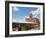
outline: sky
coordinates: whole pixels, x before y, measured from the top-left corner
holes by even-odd
[[[39,9],[35,7],[16,7],[14,6],[12,7],[12,20],[13,22],[25,22],[25,16],[28,16],[31,12],[35,17],[37,16],[38,18],[40,18],[39,15],[40,12],[39,12]],[[38,13],[39,12],[39,13]],[[37,15],[38,15],[38,16]]]

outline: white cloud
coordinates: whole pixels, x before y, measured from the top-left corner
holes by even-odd
[[[29,18],[29,16],[25,16],[25,18]]]
[[[16,19],[13,19],[12,22],[16,22]]]
[[[37,10],[30,12],[32,11],[28,12],[33,14],[33,17],[35,17],[39,18],[40,12],[40,8],[37,9]]]
[[[26,22],[24,17],[22,21],[22,19],[16,20],[17,19],[12,19],[12,22],[24,23]]]
[[[13,9],[14,11],[18,11],[20,10],[16,7],[14,7]]]

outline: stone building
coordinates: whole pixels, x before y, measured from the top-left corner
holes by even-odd
[[[27,17],[29,18],[25,18],[26,22],[31,22],[38,23],[39,25],[40,22],[38,18],[34,18],[32,14],[31,14]]]
[[[28,18],[25,18],[26,23],[25,21],[25,23],[20,23],[16,22],[18,23],[13,23],[12,25],[13,31],[25,31],[33,29],[40,29],[40,22],[38,18],[34,18],[32,14],[29,14]]]

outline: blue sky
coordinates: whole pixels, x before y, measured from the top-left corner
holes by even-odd
[[[35,11],[39,8],[33,7],[12,7],[12,20],[14,20],[18,22],[18,21],[22,21],[23,22],[24,21],[24,17],[29,15],[29,13],[32,13],[33,15],[32,11]]]

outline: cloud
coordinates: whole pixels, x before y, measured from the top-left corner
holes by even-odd
[[[19,11],[20,10],[16,7],[13,7],[14,12],[15,11]]]
[[[13,19],[12,22],[16,22],[16,19]]]
[[[24,23],[26,22],[24,16],[23,19],[12,19],[12,22]]]
[[[25,18],[29,18],[29,16],[25,16]]]
[[[23,22],[23,20],[21,20],[13,19],[12,22]]]
[[[30,11],[29,14],[32,13],[33,15],[33,17],[40,18],[40,8],[38,8],[38,9],[34,11]]]

